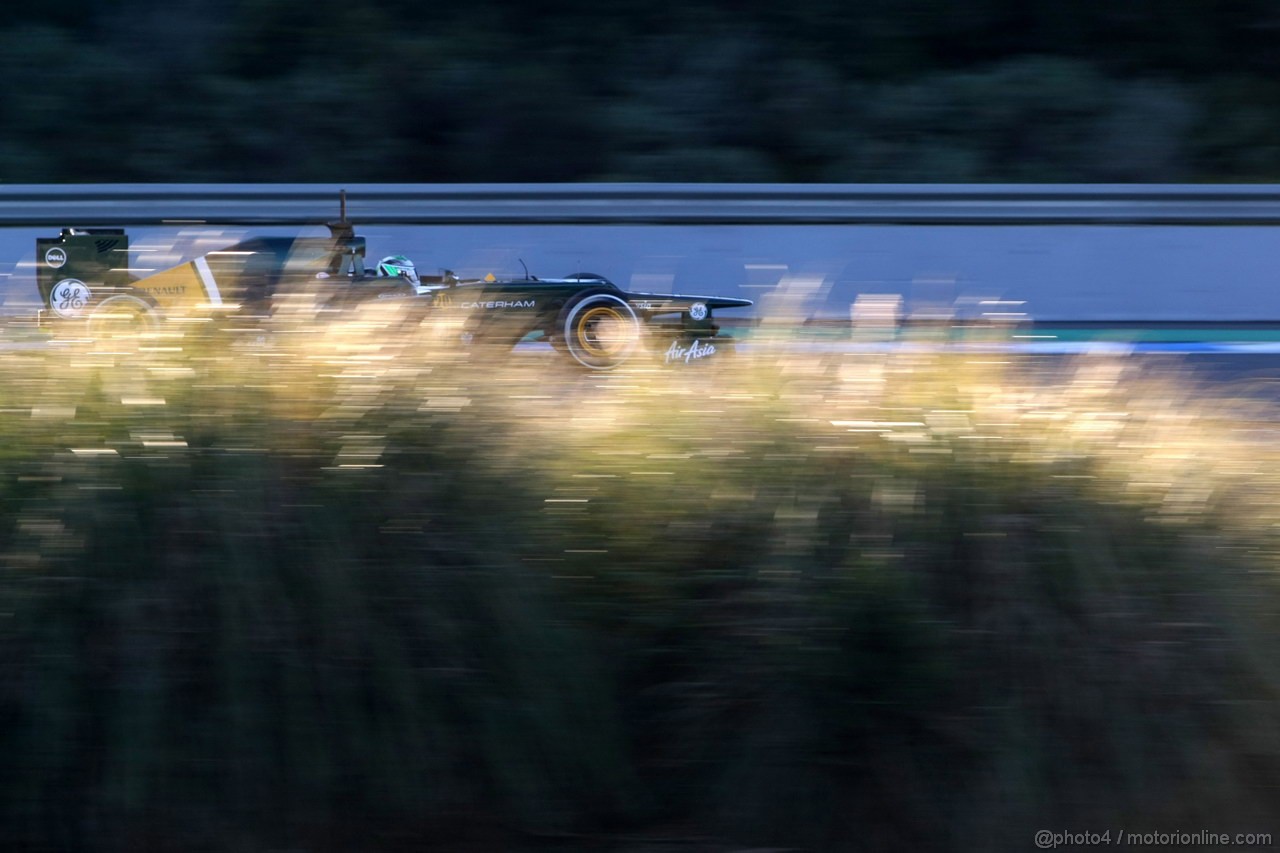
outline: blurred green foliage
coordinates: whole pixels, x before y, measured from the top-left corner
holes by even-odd
[[[278,330],[270,343],[239,346],[166,332],[140,342],[78,343],[8,358],[0,389],[0,750],[0,844],[12,849],[165,850],[723,850],[770,846],[818,850],[1023,849],[1043,826],[1273,831],[1280,764],[1276,522],[1280,476],[1268,424],[1245,404],[1188,402],[1176,386],[1116,384],[1123,363],[1092,360],[1045,388],[1011,368],[951,355],[796,356],[767,339],[717,370],[655,371],[641,362],[607,376],[434,344],[425,326],[399,338],[377,323]]]
[[[146,181],[574,181],[607,180],[740,181],[1274,181],[1280,174],[1276,39],[1280,15],[1268,0],[1101,4],[1032,4],[1007,0],[765,3],[698,0],[673,7],[634,2],[480,0],[452,5],[390,0],[239,0],[128,0],[113,4],[16,0],[0,30],[0,179],[7,183]]]

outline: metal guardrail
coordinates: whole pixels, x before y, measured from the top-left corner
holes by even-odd
[[[0,226],[117,226],[186,223],[304,225],[337,219],[339,190],[347,189],[349,217],[358,224],[798,224],[918,224],[922,225],[1031,224],[1149,224],[1280,225],[1280,185],[880,185],[678,184],[282,184],[276,185],[136,184],[128,185],[0,185]]]

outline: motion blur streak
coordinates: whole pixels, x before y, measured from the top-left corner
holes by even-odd
[[[817,352],[795,346],[782,326],[766,329],[734,358],[665,370],[657,353],[606,373],[579,373],[552,356],[461,346],[458,327],[406,320],[392,301],[322,319],[301,297],[260,318],[222,316],[95,339],[70,325],[61,345],[8,351],[0,362],[0,660],[0,750],[11,768],[0,783],[0,841],[12,849],[492,849],[719,850],[768,845],[822,850],[1022,847],[1039,825],[1274,830],[1280,742],[1276,727],[1280,456],[1273,409],[1241,399],[1216,399],[1175,373],[1157,374],[1135,358],[1093,355],[1069,362],[935,350]],[[897,302],[871,299],[853,310],[865,337],[898,315]]]

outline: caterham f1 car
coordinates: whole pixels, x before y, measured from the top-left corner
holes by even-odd
[[[380,275],[365,266],[366,242],[345,218],[345,198],[341,220],[329,223],[329,237],[256,237],[140,277],[130,271],[128,234],[122,229],[63,229],[57,237],[37,239],[36,275],[41,301],[55,319],[137,326],[153,325],[178,314],[231,308],[255,316],[268,316],[278,295],[306,291],[334,311],[375,300],[405,299],[411,311],[456,313],[461,319],[461,340],[512,346],[536,332],[575,364],[598,371],[614,368],[642,349],[669,363],[691,364],[727,350],[732,342],[712,320],[715,310],[751,306],[751,300],[724,297],[668,295],[624,291],[601,275],[582,272],[551,280],[534,277],[461,280],[448,271],[434,277]]]

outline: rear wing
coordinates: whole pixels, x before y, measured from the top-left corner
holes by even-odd
[[[321,278],[362,278],[366,273],[364,263],[367,249],[365,237],[356,236],[353,225],[346,217],[345,189],[340,195],[340,219],[328,223],[330,237],[264,237],[251,239],[160,270],[130,270],[128,234],[121,228],[63,228],[57,237],[36,239],[36,282],[42,306],[60,319],[80,316],[110,293],[131,292],[163,311],[181,307],[262,301],[285,280]]]

